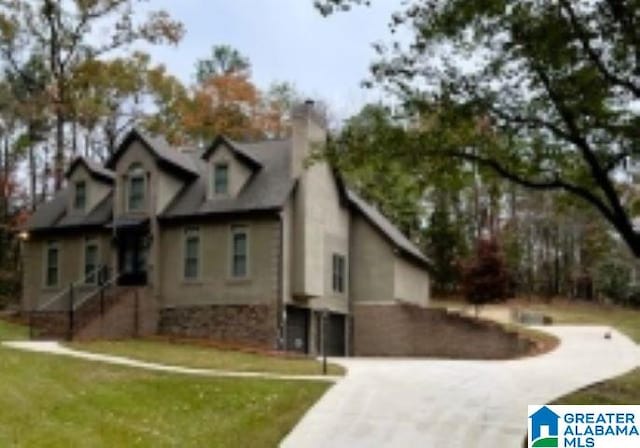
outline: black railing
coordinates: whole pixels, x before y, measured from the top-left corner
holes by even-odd
[[[37,339],[43,331],[45,336],[64,337],[68,340],[72,340],[75,333],[78,329],[78,310],[93,299],[99,298],[99,313],[102,318],[106,311],[105,297],[108,290],[116,285],[118,277],[112,277],[108,266],[100,266],[80,281],[71,283],[68,287],[40,306],[30,312],[29,316],[30,338]],[[66,329],[61,328],[66,325]]]

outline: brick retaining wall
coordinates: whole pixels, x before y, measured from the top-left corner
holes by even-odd
[[[515,332],[506,331],[497,323],[474,319],[450,313],[445,310],[424,308],[418,306],[402,304],[376,305],[354,305],[354,356],[440,357],[445,358],[483,359],[507,359],[527,354],[532,347],[532,342],[522,338]]]

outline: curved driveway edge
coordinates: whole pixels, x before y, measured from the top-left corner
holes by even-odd
[[[292,375],[257,372],[247,372],[201,369],[167,365],[136,360],[124,357],[92,353],[70,349],[56,342],[22,342],[3,342],[2,345],[8,348],[26,351],[69,357],[91,361],[136,368],[159,372],[191,375],[209,377],[247,378],[298,381],[313,381],[336,382],[343,377],[315,375]]]
[[[556,350],[537,357],[506,361],[466,361],[419,359],[332,359],[348,368],[348,375],[327,392],[306,415],[282,443],[284,448],[343,447],[383,447],[468,448],[481,447],[520,448],[526,432],[527,418],[527,405],[547,403],[565,394],[593,383],[622,374],[640,365],[640,348],[623,334],[605,327],[557,327],[539,328],[557,336],[561,342]],[[612,331],[612,339],[603,338],[606,331]]]

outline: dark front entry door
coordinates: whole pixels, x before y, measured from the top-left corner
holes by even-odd
[[[147,250],[145,242],[145,234],[141,232],[123,232],[118,236],[119,256],[119,271],[120,275],[118,284],[126,286],[135,286],[146,285],[147,281]]]
[[[291,307],[287,307],[287,315],[286,334],[287,350],[290,351],[308,354],[308,338],[309,316],[309,310],[307,309]]]

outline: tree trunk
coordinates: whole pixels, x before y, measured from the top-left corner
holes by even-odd
[[[35,158],[34,147],[33,143],[30,143],[28,148],[29,162],[30,193],[31,209],[33,211],[35,210],[37,201],[37,170]]]

